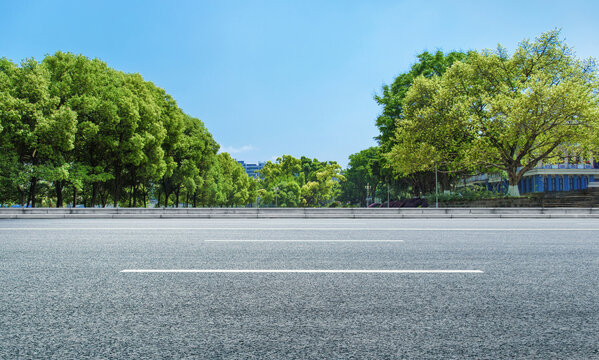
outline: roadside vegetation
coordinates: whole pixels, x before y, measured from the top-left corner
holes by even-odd
[[[506,196],[479,189],[458,189],[468,176],[484,173],[501,174],[509,185],[508,196],[519,196],[517,184],[525,172],[539,164],[555,162],[565,157],[590,158],[599,149],[599,92],[596,62],[592,59],[580,60],[560,36],[560,31],[549,31],[533,41],[524,40],[512,54],[499,45],[495,50],[421,53],[409,71],[399,75],[374,98],[382,109],[376,120],[378,145],[350,155],[348,169],[343,169],[335,162],[284,155],[266,164],[258,179],[248,177],[240,164],[227,153],[219,153],[219,146],[201,120],[186,114],[169,94],[137,74],[129,74],[110,68],[100,60],[62,52],[47,56],[41,62],[29,58],[17,64],[0,57],[0,205],[63,207],[68,206],[275,206],[282,207],[365,206],[377,200],[383,202],[427,196],[438,193],[441,198],[479,199]]]
[[[342,167],[334,162],[323,162],[305,157],[298,159],[285,154],[274,162],[269,161],[260,172],[261,178],[258,182],[260,201],[263,205],[283,207],[316,207],[329,206],[333,204],[340,191],[340,184],[346,179],[342,174]]]
[[[396,77],[391,85],[385,85],[375,100],[383,107],[376,123],[381,134],[377,137],[379,145],[351,155],[341,199],[353,203],[362,203],[368,198],[387,199],[386,188],[395,199],[405,192],[410,196],[422,196],[435,193],[436,183],[441,194],[448,191],[464,197],[464,190],[457,191],[457,185],[468,176],[483,173],[503,174],[509,185],[508,196],[519,196],[517,185],[524,173],[542,162],[549,163],[558,161],[565,157],[588,158],[597,153],[599,128],[597,65],[594,59],[580,60],[560,36],[560,31],[546,32],[533,41],[524,40],[512,54],[500,45],[494,50],[442,53],[422,53],[409,71]]]
[[[18,204],[22,206],[107,206],[148,206],[153,198],[162,206],[177,205],[181,203],[197,206],[228,206],[243,205],[253,200],[253,183],[238,163],[225,154],[217,154],[219,146],[201,121],[184,113],[173,98],[162,89],[145,80],[138,74],[127,74],[110,68],[102,61],[68,53],[58,52],[38,62],[30,58],[17,65],[4,58],[0,60],[0,197],[0,204]]]
[[[500,199],[509,197],[507,193],[495,192],[487,190],[477,185],[465,187],[459,188],[452,192],[436,194],[434,193],[425,194],[424,196],[430,204],[435,204],[436,201],[442,202],[465,201]]]

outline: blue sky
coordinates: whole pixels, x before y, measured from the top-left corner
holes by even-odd
[[[350,1],[91,1],[0,1],[0,17],[3,35],[0,41],[0,55],[17,62],[32,57],[40,60],[46,55],[61,50],[101,59],[113,68],[127,72],[138,72],[171,94],[186,113],[203,120],[222,148],[236,158],[248,162],[273,159],[283,154],[313,157],[323,160],[334,160],[345,166],[349,155],[376,144],[372,137],[377,135],[375,120],[380,109],[372,99],[384,83],[390,83],[396,75],[408,70],[418,54],[425,50],[463,50],[493,48],[500,43],[512,51],[523,38],[532,38],[551,29],[560,28],[567,42],[581,58],[599,57],[599,1]]]

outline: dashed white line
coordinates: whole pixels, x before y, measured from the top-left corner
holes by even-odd
[[[320,240],[312,239],[249,239],[229,239],[215,240],[212,239],[203,241],[207,242],[238,242],[242,243],[267,242],[293,243],[302,242],[325,243],[336,242],[362,242],[360,243],[369,242],[377,243],[384,242],[404,242],[404,240],[397,240],[393,239],[385,240],[370,240],[348,239],[318,239]]]
[[[402,273],[415,274],[424,273],[441,274],[484,273],[482,270],[392,270],[382,269],[378,270],[356,269],[128,269],[120,271],[122,273]]]

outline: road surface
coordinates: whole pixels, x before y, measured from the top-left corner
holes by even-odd
[[[330,220],[280,219],[260,220],[226,219],[64,220],[0,220],[0,359],[135,358],[246,359],[330,359],[549,358],[580,359],[599,358],[599,221],[594,219],[492,219]]]

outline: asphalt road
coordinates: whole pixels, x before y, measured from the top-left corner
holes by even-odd
[[[217,359],[360,359],[530,358],[585,359],[599,358],[599,220],[581,219],[325,220],[0,220],[0,359],[166,358]],[[246,273],[178,273],[129,273],[121,270],[480,270],[480,273]]]

